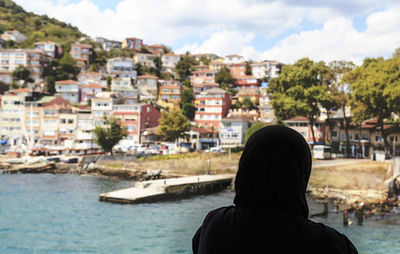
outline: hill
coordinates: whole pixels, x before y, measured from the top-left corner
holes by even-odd
[[[66,23],[53,18],[50,18],[46,15],[38,15],[31,12],[27,12],[20,6],[10,0],[0,0],[0,34],[7,30],[12,30],[14,29],[19,31],[29,38],[18,45],[12,47],[32,48],[35,42],[46,40],[50,40],[58,43],[64,46],[66,46],[72,42],[86,35],[80,32],[78,28]]]

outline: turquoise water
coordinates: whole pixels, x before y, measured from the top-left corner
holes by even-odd
[[[100,193],[131,186],[132,182],[113,180],[101,177],[88,177],[72,175],[40,175],[0,175],[0,254],[17,253],[191,253],[191,238],[209,210],[232,203],[233,193],[229,191],[181,200],[151,204],[129,205],[123,205],[99,202],[97,197]],[[400,253],[400,215],[394,215],[384,218],[368,218],[364,226],[342,227],[340,214],[332,214],[326,219],[316,219],[332,226],[349,237],[358,248],[360,253]],[[311,212],[320,212],[321,208],[317,203],[311,203]]]

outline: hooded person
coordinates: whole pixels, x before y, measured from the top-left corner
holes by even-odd
[[[239,162],[239,169],[236,176],[234,205],[210,211],[193,238],[192,245],[193,253],[205,254],[220,253],[357,253],[356,249],[346,236],[329,227],[322,224],[313,222],[308,219],[309,211],[305,195],[311,171],[311,153],[307,143],[300,133],[283,126],[276,125],[265,127],[257,131],[250,137],[245,146]]]

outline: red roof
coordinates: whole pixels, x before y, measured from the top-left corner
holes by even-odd
[[[298,122],[303,121],[307,121],[307,122],[309,121],[307,117],[301,116],[295,116],[297,117],[290,118],[284,121],[300,121]]]
[[[211,129],[199,128],[192,127],[191,130],[201,133],[212,133],[212,130]],[[215,128],[214,131],[215,132],[216,132]]]
[[[85,88],[101,88],[101,89],[104,87],[99,84],[92,83],[92,84],[83,85],[80,87]]]
[[[54,83],[59,84],[78,84],[78,82],[73,80],[60,80],[62,81],[57,81]]]
[[[17,89],[13,89],[11,92],[19,93],[30,92],[32,91],[28,88],[19,88]]]
[[[138,79],[141,78],[147,78],[158,79],[158,77],[157,76],[149,75],[142,75],[137,77]]]

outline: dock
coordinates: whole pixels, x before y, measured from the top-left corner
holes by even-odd
[[[211,193],[223,190],[230,186],[235,175],[233,174],[226,174],[222,175],[201,175],[175,178],[154,180],[138,182],[135,183],[133,187],[129,188],[100,194],[99,201],[127,204],[150,203],[191,196],[201,194]]]

